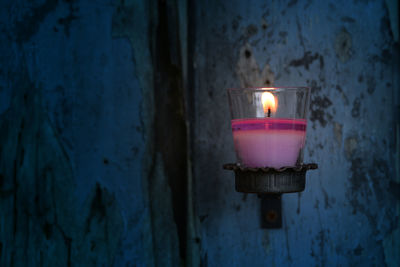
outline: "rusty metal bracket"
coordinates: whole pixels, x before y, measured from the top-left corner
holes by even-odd
[[[318,165],[314,163],[308,164],[304,164],[294,167],[285,167],[278,169],[266,167],[264,168],[253,168],[242,166],[236,163],[223,165],[223,169],[235,171],[235,187],[236,191],[246,193],[257,193],[261,199],[261,228],[282,228],[282,194],[285,193],[302,192],[305,188],[306,178],[306,172],[309,170],[317,169]]]
[[[280,194],[260,194],[259,196],[261,199],[261,217],[260,215],[261,223],[261,227],[264,228],[268,229],[275,228],[281,228],[282,226],[282,195]]]

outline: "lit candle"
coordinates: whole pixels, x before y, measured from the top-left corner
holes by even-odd
[[[246,166],[253,167],[270,167],[279,168],[287,166],[295,166],[301,149],[304,147],[307,121],[304,119],[277,118],[271,118],[271,114],[275,113],[277,109],[277,102],[273,94],[269,92],[263,92],[261,96],[261,100],[263,108],[264,117],[258,118],[232,119],[232,129],[235,148],[239,161]]]

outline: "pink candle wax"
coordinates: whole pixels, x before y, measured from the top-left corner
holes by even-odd
[[[303,147],[305,142],[306,124],[306,120],[302,119],[289,119],[267,118],[258,118],[254,119],[236,119],[232,120],[232,129],[235,148],[239,161],[246,166],[251,167],[269,167],[280,168],[286,166],[295,166],[300,151]]]

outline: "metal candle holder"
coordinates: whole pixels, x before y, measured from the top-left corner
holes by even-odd
[[[304,164],[294,167],[283,167],[278,169],[265,167],[266,168],[257,168],[245,167],[235,163],[223,164],[223,169],[235,171],[235,187],[236,191],[244,193],[257,193],[261,200],[261,226],[264,228],[282,228],[281,195],[285,193],[301,192],[305,189],[306,173],[309,170],[317,169],[318,165],[314,163]]]

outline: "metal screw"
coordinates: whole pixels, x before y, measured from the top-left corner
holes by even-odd
[[[266,221],[271,223],[275,222],[278,216],[276,211],[274,210],[269,210],[265,215],[265,217]]]

